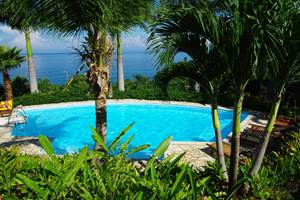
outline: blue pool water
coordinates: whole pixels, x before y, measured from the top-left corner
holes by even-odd
[[[120,133],[123,128],[127,127],[130,123],[135,122],[133,127],[123,139],[123,141],[131,135],[135,135],[134,139],[131,144],[130,148],[143,144],[151,144],[149,148],[135,155],[136,158],[144,158],[150,155],[160,142],[169,136],[173,136],[173,141],[213,141],[215,140],[211,117],[210,108],[174,105],[150,104],[108,104],[108,126],[107,137],[109,143]],[[18,136],[36,136],[43,134],[50,138],[57,154],[70,153],[77,151],[86,145],[90,148],[93,148],[94,143],[91,137],[91,132],[90,127],[95,127],[95,110],[94,105],[87,105],[83,106],[76,106],[60,108],[38,109],[30,109],[26,110],[28,117],[28,124],[18,128],[14,128],[13,135]],[[226,110],[219,110],[219,116],[221,121],[222,133],[223,137],[227,136],[231,131],[232,123],[232,111]],[[247,113],[242,113],[242,120],[247,117]]]

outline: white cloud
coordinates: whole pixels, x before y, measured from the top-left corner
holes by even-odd
[[[124,50],[144,50],[146,49],[147,41],[147,35],[145,31],[143,29],[139,28],[136,28],[127,33],[123,33],[122,35],[123,41],[123,46]]]
[[[54,38],[49,35],[43,34],[39,32],[35,31],[30,33],[32,47],[34,52],[43,51],[49,51],[53,52],[58,51],[70,51],[72,46],[76,45],[76,40],[74,40],[67,38],[66,39],[62,38]],[[21,32],[10,28],[10,27],[1,25],[3,26],[0,26],[0,38],[2,38],[1,44],[5,44],[9,46],[16,46],[25,50],[26,46],[24,33]]]
[[[8,26],[4,25],[3,25],[1,26],[0,27],[0,32],[11,34],[15,34],[19,32],[15,30]]]
[[[65,37],[67,38],[57,38],[51,33],[47,34],[43,32],[38,32],[36,31],[31,33],[31,44],[34,52],[56,52],[73,51],[72,48],[79,46],[79,39],[83,39],[81,37],[79,38]],[[127,33],[122,34],[123,42],[123,48],[125,51],[136,50],[145,50],[147,42],[147,37],[146,33],[142,30],[138,29],[135,29]],[[1,45],[16,46],[24,50],[25,52],[26,46],[24,33],[17,30],[12,29],[8,26],[4,25],[0,25],[0,39]]]
[[[143,37],[139,35],[127,35],[123,36],[123,42],[124,48],[146,48],[146,38]]]

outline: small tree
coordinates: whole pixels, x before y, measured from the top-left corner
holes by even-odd
[[[223,149],[220,123],[218,115],[218,104],[217,99],[219,92],[219,88],[222,81],[222,77],[226,71],[226,65],[222,63],[222,59],[219,55],[218,50],[212,45],[210,41],[218,41],[218,36],[217,27],[218,21],[214,8],[208,0],[204,8],[202,4],[196,4],[174,10],[170,10],[170,12],[164,13],[164,17],[160,18],[150,29],[151,33],[149,40],[151,52],[158,56],[159,63],[167,65],[158,74],[156,78],[165,86],[172,79],[181,76],[189,77],[200,83],[207,93],[211,104],[212,118],[215,133],[219,163],[222,168],[224,178],[228,180],[228,178]],[[176,54],[181,52],[184,52],[190,56],[192,60],[189,62],[178,63],[173,65],[172,63]]]
[[[9,75],[8,70],[15,68],[20,66],[21,63],[25,61],[25,57],[24,57],[20,55],[21,50],[17,49],[16,47],[12,48],[8,48],[7,46],[0,46],[0,71],[2,72],[3,78],[3,83],[5,94],[5,99],[8,100],[12,100],[13,98],[13,92]]]
[[[218,44],[217,44],[220,49],[221,56],[224,56],[224,60],[230,71],[236,92],[233,121],[233,125],[231,143],[231,150],[229,182],[230,187],[234,186],[237,181],[238,175],[240,144],[240,119],[245,92],[245,89],[250,80],[256,79],[260,72],[268,72],[271,66],[265,63],[271,63],[274,67],[278,65],[278,58],[280,54],[281,42],[282,35],[279,29],[280,25],[277,20],[285,12],[281,8],[276,6],[280,4],[283,0],[279,0],[274,2],[266,1],[244,1],[240,0],[236,1],[229,1],[229,0],[216,3],[219,9],[221,24],[219,29],[222,33],[222,38]]]

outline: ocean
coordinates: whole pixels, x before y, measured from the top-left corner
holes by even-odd
[[[72,53],[44,53],[40,54],[34,54],[33,58],[36,66],[37,78],[40,79],[48,79],[51,83],[56,84],[65,84],[70,77],[74,75],[81,65],[81,61],[79,55]],[[142,75],[151,78],[153,78],[157,71],[155,64],[155,58],[151,55],[145,52],[124,52],[123,55],[124,75],[125,79],[132,79],[136,75]],[[23,76],[28,78],[28,71],[27,62],[23,62],[20,68],[13,69],[9,71],[11,78],[18,76]],[[116,82],[117,78],[117,65],[116,56],[114,56],[112,62],[111,74],[111,78],[112,82]],[[82,72],[86,71],[86,68]],[[2,75],[1,77],[1,83],[2,81]]]

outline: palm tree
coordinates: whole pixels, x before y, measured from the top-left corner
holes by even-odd
[[[200,63],[196,63],[192,61],[188,62],[182,62],[176,63],[169,67],[165,67],[158,72],[155,78],[159,85],[166,91],[168,83],[173,79],[179,77],[186,77],[196,81],[203,87],[209,99],[211,106],[211,110],[213,126],[215,131],[216,142],[217,146],[217,158],[220,165],[223,171],[223,177],[228,181],[228,176],[227,171],[224,154],[223,148],[222,141],[221,127],[218,112],[218,101],[219,89],[222,82],[222,79],[225,74],[224,70],[219,72],[211,70],[216,68],[215,63],[205,64]],[[213,59],[206,59],[211,61]]]
[[[181,38],[181,33],[185,31],[188,37],[192,37],[194,33],[199,33],[200,38],[208,38],[214,48],[218,53],[218,57],[226,66],[231,76],[236,92],[231,143],[230,173],[229,180],[230,187],[236,184],[238,175],[239,154],[240,140],[240,119],[245,92],[245,89],[249,81],[254,79],[259,75],[258,71],[266,71],[270,65],[265,65],[267,61],[272,63],[274,66],[278,66],[278,57],[280,57],[281,41],[282,35],[277,27],[280,26],[277,19],[280,18],[284,10],[276,7],[273,10],[274,3],[269,2],[243,1],[218,1],[214,2],[208,1],[199,1],[197,7],[197,1],[190,4],[190,6],[181,8],[187,12],[194,9],[198,16],[198,23],[191,22],[188,14],[184,17],[175,19],[163,26],[157,26],[155,32],[164,31],[166,26],[169,35],[171,33]],[[170,57],[170,52],[179,50],[172,48],[172,43],[166,43],[166,45],[160,45],[164,32],[158,37],[150,37],[151,44],[155,53],[162,49],[168,51],[159,58],[163,60]],[[215,12],[211,12],[208,16],[206,8],[210,8],[213,2]],[[178,21],[182,22],[182,26],[178,26]],[[257,66],[266,66],[262,70]],[[282,0],[277,1],[279,6]],[[166,33],[164,40],[168,37]],[[176,9],[171,11],[176,13]]]
[[[122,1],[112,0],[88,0],[77,2],[79,1],[59,0],[27,0],[31,2],[30,8],[41,15],[41,19],[46,21],[50,30],[55,31],[60,35],[67,36],[85,34],[85,40],[83,44],[81,53],[82,59],[89,69],[88,79],[96,94],[95,108],[96,114],[96,130],[106,143],[107,112],[106,111],[106,95],[109,87],[110,67],[113,49],[112,42],[112,33],[115,32],[123,21],[121,19],[129,13],[134,12],[134,8],[128,12],[127,5],[133,2],[133,0],[126,0]],[[19,3],[22,5],[27,6],[26,0]],[[126,27],[126,23],[121,25]],[[96,150],[99,147],[95,146]]]
[[[26,44],[27,56],[28,68],[30,84],[30,92],[33,93],[37,93],[38,91],[38,86],[36,73],[36,69],[35,65],[33,61],[32,49],[31,45],[30,32],[27,28],[26,30],[24,30]]]
[[[5,0],[1,2],[0,9],[2,13],[3,21],[6,24],[12,27],[13,28],[21,31],[24,32],[26,44],[27,56],[28,68],[30,84],[30,89],[31,93],[35,93],[38,92],[38,86],[36,74],[36,69],[35,65],[33,61],[32,50],[30,36],[30,31],[33,27],[36,28],[43,25],[41,23],[38,19],[38,14],[33,12],[35,11],[33,10],[32,10],[27,7],[21,6],[17,6],[18,4],[16,1],[12,0]],[[18,18],[14,18],[14,16],[18,16]]]
[[[122,55],[122,38],[121,33],[122,32],[118,31],[116,36],[117,38],[117,71],[118,87],[119,91],[125,91],[124,74],[123,62]]]
[[[132,27],[137,26],[143,26],[144,23],[149,17],[151,13],[152,0],[140,0],[138,1],[128,1],[127,8],[128,10],[133,9],[131,12],[126,12],[128,13],[121,18],[120,17],[118,24],[120,25],[117,28],[115,35],[116,35],[117,47],[117,67],[118,87],[119,91],[125,91],[124,74],[123,62],[122,55],[122,32],[126,32],[130,30]]]
[[[274,96],[273,104],[270,112],[270,116],[265,130],[266,133],[263,141],[259,147],[253,163],[248,175],[254,175],[258,173],[264,157],[275,122],[282,99],[286,88],[291,84],[300,81],[300,33],[299,28],[300,22],[299,18],[300,14],[296,7],[292,1],[286,1],[280,5],[284,7],[285,13],[285,23],[281,23],[283,24],[282,30],[285,36],[283,40],[284,47],[283,58],[280,63],[278,67],[278,71],[270,74],[269,78],[272,83]]]
[[[2,71],[3,79],[3,87],[4,85],[5,96],[6,100],[10,100],[13,99],[13,92],[9,75],[8,70],[15,68],[20,66],[20,65],[25,59],[26,58],[20,55],[21,50],[17,49],[16,47],[12,48],[8,48],[7,46],[0,46],[0,71]]]
[[[207,93],[209,97],[211,105],[212,119],[215,132],[218,155],[218,160],[223,171],[223,175],[226,180],[228,178],[227,173],[223,149],[219,117],[218,116],[218,106],[217,99],[222,78],[226,71],[226,67],[218,53],[217,49],[210,45],[210,41],[214,41],[217,40],[218,34],[215,29],[218,22],[214,9],[208,0],[205,8],[202,3],[200,7],[191,7],[177,10],[174,15],[174,10],[170,13],[164,13],[164,17],[160,19],[150,28],[151,34],[149,40],[151,52],[158,56],[159,63],[167,65],[161,70],[156,77],[162,85],[166,85],[170,80],[179,76],[183,76],[188,77],[200,83]],[[188,54],[193,61],[174,64],[172,64],[175,55],[180,52]],[[201,18],[202,22],[198,20]]]
[[[222,19],[222,24],[219,29],[224,37],[218,45],[232,76],[236,93],[234,110],[232,136],[231,141],[231,151],[230,166],[229,183],[230,187],[236,184],[238,175],[240,138],[240,119],[245,92],[245,89],[250,80],[256,79],[257,77],[262,71],[267,72],[278,65],[278,59],[280,55],[281,43],[282,34],[278,28],[280,25],[277,20],[285,11],[275,6],[280,4],[284,0],[279,0],[275,2],[263,1],[264,2],[248,1],[231,1],[227,0],[217,5],[220,11],[220,19]],[[269,65],[265,64],[270,61]],[[265,75],[261,73],[263,77]]]

